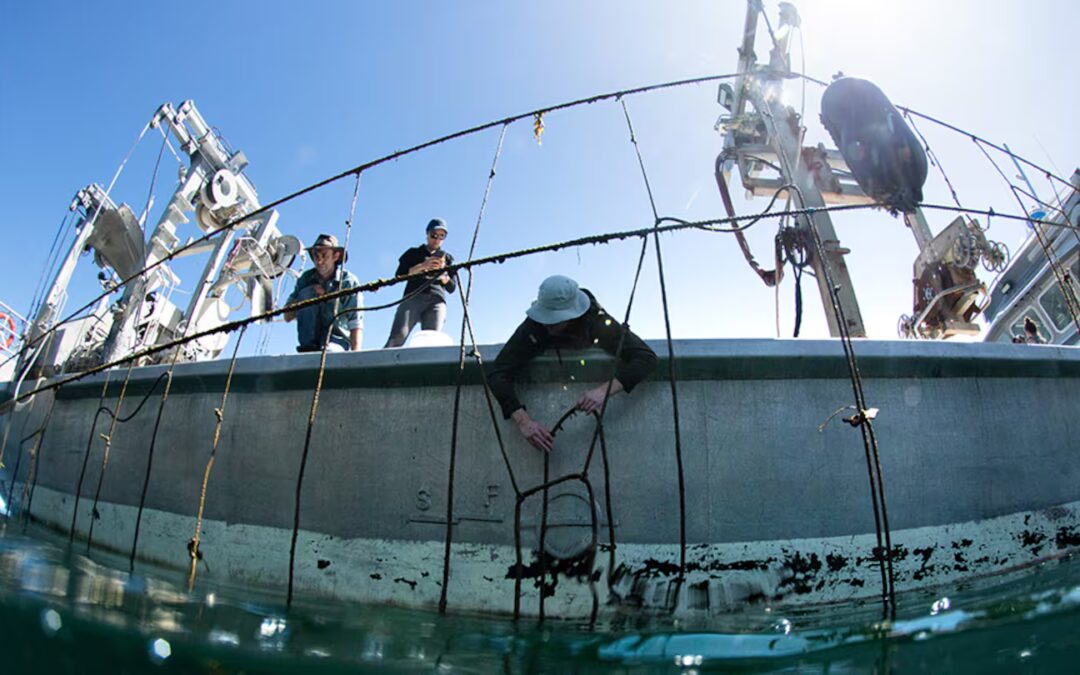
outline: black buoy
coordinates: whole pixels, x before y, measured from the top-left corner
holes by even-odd
[[[821,120],[863,191],[894,214],[898,212],[912,213],[922,200],[922,190],[927,174],[927,161],[924,149],[895,107],[877,86],[866,80],[845,77],[836,80],[827,87],[821,102]]]

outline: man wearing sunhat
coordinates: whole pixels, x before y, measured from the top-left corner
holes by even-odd
[[[328,349],[339,351],[360,350],[363,325],[363,307],[359,292],[337,298],[336,302],[331,301],[310,304],[295,311],[285,311],[284,316],[286,321],[297,320],[298,352],[321,351],[329,335]],[[301,274],[292,293],[286,301],[286,305],[323,296],[343,289],[354,288],[360,285],[358,278],[341,267],[347,257],[344,250],[333,235],[320,234],[313,245],[307,250],[315,266]]]
[[[584,392],[575,407],[587,413],[599,413],[607,396],[630,391],[653,371],[657,362],[656,354],[635,334],[608,315],[588,290],[581,289],[573,279],[560,275],[547,277],[540,285],[537,298],[526,312],[527,316],[501,350],[488,377],[491,390],[499,402],[505,419],[513,419],[523,437],[537,449],[551,451],[553,439],[550,429],[531,418],[515,392],[515,377],[529,361],[550,347],[560,348],[581,348],[596,346],[617,357],[614,378]]]
[[[426,243],[405,251],[400,257],[395,276],[428,272],[422,277],[414,278],[408,281],[403,293],[404,301],[398,306],[389,336],[384,348],[401,347],[418,322],[423,330],[441,331],[446,315],[446,293],[452,293],[456,287],[455,277],[442,271],[446,266],[453,264],[453,257],[441,247],[448,233],[446,222],[439,217],[430,221],[426,227]]]

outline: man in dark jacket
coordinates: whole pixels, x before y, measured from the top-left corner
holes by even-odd
[[[535,447],[545,451],[551,451],[553,438],[548,428],[532,419],[516,395],[514,384],[516,376],[529,361],[549,347],[562,348],[579,348],[597,346],[617,357],[618,362],[613,379],[586,391],[575,406],[586,413],[599,413],[607,396],[630,391],[654,370],[657,360],[655,353],[637,336],[608,315],[589,291],[581,289],[575,281],[565,276],[555,275],[542,281],[537,298],[526,312],[528,318],[519,326],[500,352],[488,377],[490,386],[501,407],[505,419],[514,419],[520,434]]]
[[[403,295],[409,298],[398,306],[388,340],[383,348],[402,346],[415,325],[420,322],[422,330],[441,330],[446,314],[445,293],[455,291],[456,284],[453,276],[441,271],[445,266],[453,264],[453,257],[441,248],[449,230],[444,220],[437,218],[431,220],[426,227],[426,242],[416,247],[408,249],[401,255],[395,276],[427,272],[423,277],[414,278],[407,282]]]

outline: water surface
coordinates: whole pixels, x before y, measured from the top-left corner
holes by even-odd
[[[763,604],[738,613],[694,621],[628,614],[593,627],[569,622],[481,618],[302,598],[286,613],[278,598],[256,590],[214,585],[204,575],[190,594],[180,573],[141,568],[129,575],[124,561],[99,555],[89,558],[48,533],[23,534],[14,520],[0,541],[0,657],[3,673],[290,673],[420,672],[433,673],[696,673],[720,671],[826,673],[873,672],[1073,672],[1080,649],[1080,561],[1064,558],[1013,574],[942,589],[901,594],[895,621],[883,622],[880,601],[783,611]]]

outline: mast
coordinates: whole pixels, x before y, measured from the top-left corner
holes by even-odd
[[[781,2],[779,30],[770,33],[774,41],[768,65],[758,65],[754,51],[758,15],[764,11],[760,0],[748,0],[735,91],[721,84],[720,101],[731,113],[718,119],[717,127],[725,130],[722,170],[722,181],[728,182],[732,165],[738,163],[744,187],[755,196],[770,196],[781,186],[794,185],[802,196],[793,195],[797,208],[816,209],[812,216],[798,216],[796,226],[809,241],[815,234],[823,244],[825,260],[811,254],[808,261],[814,270],[823,308],[831,307],[833,295],[822,269],[828,264],[846,324],[847,335],[864,338],[866,333],[854,288],[844,257],[849,251],[841,247],[829,214],[818,210],[827,203],[821,187],[824,181],[846,203],[870,202],[857,188],[838,179],[823,160],[824,148],[803,148],[802,139],[805,131],[798,112],[781,102],[780,91],[784,80],[790,77],[790,33],[800,22],[796,8],[791,3]],[[759,178],[761,159],[779,169],[779,178]],[[834,312],[825,311],[830,334],[836,338],[842,334]],[[813,170],[808,164],[808,158],[820,158]],[[746,103],[750,103],[755,111],[746,113]],[[833,150],[830,162],[839,156]]]

